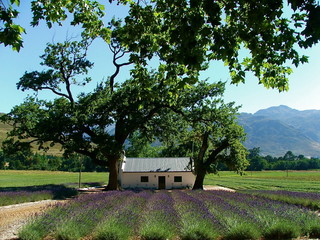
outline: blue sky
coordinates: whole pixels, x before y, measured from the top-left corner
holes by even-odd
[[[288,92],[279,93],[278,90],[268,89],[258,84],[258,80],[249,73],[245,84],[234,85],[230,85],[230,78],[227,70],[222,63],[212,63],[208,71],[205,72],[201,75],[205,78],[209,77],[211,81],[227,81],[227,88],[225,94],[225,102],[235,101],[237,105],[242,105],[241,112],[248,112],[253,113],[260,109],[268,108],[272,106],[285,105],[299,110],[314,109],[320,109],[320,44],[311,49],[299,51],[309,57],[309,63],[302,65],[298,68],[293,68],[294,72],[289,76],[290,82],[290,88]],[[79,30],[67,25],[63,28],[56,26],[48,30],[43,21],[38,27],[32,28],[28,26],[31,18],[27,1],[21,2],[21,13],[18,22],[26,28],[28,34],[24,36],[24,47],[19,53],[11,51],[11,48],[0,46],[0,70],[1,74],[0,81],[0,112],[9,112],[12,107],[23,102],[24,98],[32,92],[22,92],[16,89],[16,84],[25,71],[41,70],[39,55],[42,55],[47,42],[56,42],[65,40],[67,38],[78,36]],[[88,92],[96,86],[96,83],[105,79],[112,74],[114,68],[111,62],[111,56],[107,46],[102,40],[97,40],[90,47],[88,58],[95,63],[94,68],[88,73],[94,80],[91,84],[87,85],[82,91]],[[119,8],[108,5],[107,7],[113,15]],[[38,96],[47,98],[51,96],[45,93],[42,93]],[[127,76],[127,71],[123,71],[119,78]]]

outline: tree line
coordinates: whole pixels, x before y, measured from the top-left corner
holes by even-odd
[[[76,155],[66,158],[59,156],[49,155],[37,153],[29,154],[31,155],[17,154],[7,156],[0,150],[0,169],[5,170],[38,170],[59,171],[78,172],[81,168],[81,171],[89,172],[96,171],[107,171],[107,169],[98,165],[95,165],[90,158],[86,157],[87,156]]]
[[[88,172],[99,171],[108,171],[107,168],[94,164],[92,160],[88,157],[80,155],[74,155],[67,158],[61,156],[57,156],[37,153],[33,153],[28,156],[22,153],[17,153],[13,155],[7,156],[0,150],[0,169],[9,170],[38,170],[59,171],[78,172],[79,170]],[[315,157],[309,158],[302,155],[295,155],[292,151],[288,151],[284,156],[276,157],[269,155],[265,156],[261,155],[260,147],[249,149],[247,157],[249,164],[245,170],[250,171],[275,170],[305,170],[320,169],[320,159]],[[192,145],[187,146],[186,145],[184,151],[182,146],[173,148],[169,146],[158,145],[154,146],[135,135],[131,138],[131,142],[126,149],[126,155],[129,157],[165,157],[169,155],[175,157],[179,157],[192,156]],[[223,171],[229,170],[225,163],[219,163],[207,171],[215,174],[216,170]]]
[[[253,171],[270,170],[303,170],[320,169],[320,159],[312,157],[312,158],[305,157],[304,155],[295,155],[292,151],[288,151],[282,156],[278,157],[274,157],[269,155],[265,156],[261,155],[260,148],[254,148],[249,150],[249,153],[247,157],[250,163],[247,170]]]

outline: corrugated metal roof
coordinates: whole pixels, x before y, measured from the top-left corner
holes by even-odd
[[[124,167],[123,172],[173,172],[190,171],[190,158],[186,157],[182,157],[178,158],[125,158]]]

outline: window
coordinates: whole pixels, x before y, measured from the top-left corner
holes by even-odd
[[[149,182],[148,176],[141,176],[141,182]]]
[[[174,182],[182,182],[182,176],[174,176]]]

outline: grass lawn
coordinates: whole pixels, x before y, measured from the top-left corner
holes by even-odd
[[[26,202],[30,202],[48,199],[65,199],[77,195],[78,191],[74,189],[78,187],[79,173],[45,171],[29,171],[7,170],[0,170],[0,206],[4,206],[14,204]],[[93,186],[99,186],[107,184],[108,173],[104,172],[99,173],[93,172],[82,172],[82,187]]]
[[[320,171],[289,171],[287,177],[287,172],[283,171],[272,171],[248,172],[243,176],[237,175],[235,172],[223,171],[218,175],[208,174],[205,179],[205,185],[217,185],[232,188],[238,190],[285,190],[292,191],[315,192],[320,192]],[[13,188],[46,185],[64,185],[74,187],[78,186],[78,181],[79,173],[47,171],[34,171],[0,170],[0,191],[5,188]],[[83,186],[102,185],[106,185],[108,180],[108,173],[104,172],[82,172],[82,180]]]
[[[33,186],[48,185],[60,185],[62,184],[68,186],[77,186],[79,178],[79,173],[64,172],[54,171],[33,171],[11,170],[0,170],[0,191],[4,188],[13,188]],[[96,184],[101,185],[107,184],[108,177],[108,173],[104,172],[82,172],[82,177],[81,183],[82,182],[84,186],[92,185]]]
[[[232,188],[238,190],[256,189],[257,190],[286,190],[291,191],[314,192],[320,192],[320,171],[289,171],[288,173],[285,171],[264,171],[258,172],[246,172],[246,174],[242,176],[238,175],[233,172],[220,172],[219,175],[208,174],[205,179],[205,185],[217,185]]]

